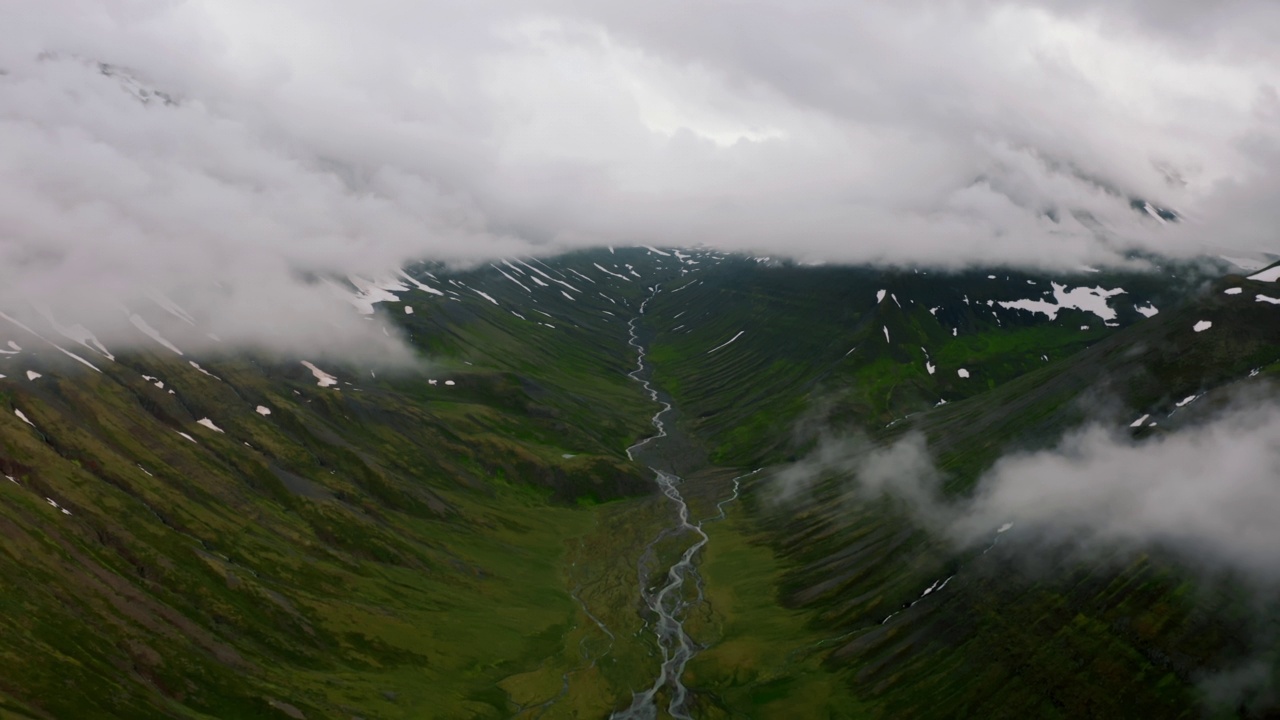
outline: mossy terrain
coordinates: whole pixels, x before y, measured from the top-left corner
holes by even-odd
[[[409,272],[435,291],[410,290],[371,317],[419,349],[423,367],[397,371],[311,358],[339,382],[326,388],[295,358],[230,355],[189,359],[159,348],[98,358],[96,373],[33,337],[5,360],[0,443],[0,568],[6,581],[0,627],[0,717],[350,718],[600,718],[627,705],[632,691],[651,684],[660,660],[637,589],[684,551],[686,537],[665,537],[648,556],[642,549],[672,523],[671,506],[624,449],[650,433],[654,404],[626,374],[636,367],[627,324],[659,284],[637,325],[658,385],[677,405],[670,417],[691,510],[712,537],[700,559],[705,601],[690,607],[686,627],[704,647],[686,673],[695,717],[1189,717],[1200,714],[1197,678],[1251,652],[1249,609],[1233,584],[1205,588],[1166,557],[1119,557],[1099,568],[1063,556],[1034,573],[1001,546],[988,554],[955,551],[890,503],[850,498],[834,476],[786,503],[775,501],[769,471],[751,475],[722,520],[711,520],[743,471],[800,457],[823,435],[858,434],[880,444],[913,429],[924,432],[959,495],[1006,449],[1048,444],[1086,416],[1080,400],[1107,391],[1118,412],[1162,410],[1190,392],[1222,393],[1257,368],[1256,384],[1274,374],[1279,339],[1270,309],[1226,295],[1191,275],[1064,276],[1057,281],[1127,287],[1111,326],[1078,309],[1049,318],[997,305],[1047,291],[1050,277],[793,267],[700,250],[681,257],[620,248],[455,272],[424,264]],[[1197,336],[1189,325],[1206,317],[1224,332]],[[945,576],[945,591],[902,610]],[[1150,321],[1133,307],[1148,301],[1162,308]]]

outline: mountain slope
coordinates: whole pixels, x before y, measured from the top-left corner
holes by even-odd
[[[163,304],[140,310],[142,350],[114,353],[68,321],[0,322],[3,417],[0,421],[0,514],[8,621],[0,629],[11,670],[0,677],[0,707],[17,717],[601,717],[627,707],[632,690],[650,684],[660,663],[642,590],[686,551],[668,500],[625,449],[653,432],[654,402],[628,374],[638,367],[628,324],[634,319],[657,386],[676,403],[669,420],[684,499],[711,539],[698,557],[702,581],[683,590],[685,627],[704,649],[686,671],[696,717],[911,716],[1194,712],[1196,674],[1250,651],[1238,588],[1205,588],[1169,557],[1123,558],[1100,568],[1064,558],[1054,579],[1025,574],[1015,552],[957,549],[891,501],[850,499],[842,477],[824,477],[809,494],[776,503],[774,470],[748,471],[804,456],[824,436],[860,433],[870,448],[921,431],[959,498],[1006,449],[1046,446],[1087,416],[1079,401],[1109,387],[1118,426],[1146,413],[1160,424],[1134,428],[1136,437],[1169,431],[1213,408],[1234,384],[1251,390],[1275,371],[1277,308],[1261,300],[1275,283],[1230,276],[1208,286],[1192,265],[1151,273],[922,272],[799,266],[702,250],[616,248],[454,270],[425,264],[385,278],[331,281],[367,322],[401,334],[420,352],[421,368],[399,372],[326,358],[183,354],[166,339],[197,320]]]

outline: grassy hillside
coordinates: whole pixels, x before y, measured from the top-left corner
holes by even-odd
[[[1034,573],[1007,547],[959,553],[888,502],[850,499],[839,476],[788,503],[775,502],[768,469],[743,480],[741,498],[719,509],[744,471],[800,457],[820,435],[860,433],[879,444],[921,430],[960,496],[1005,449],[1048,444],[1085,416],[1079,400],[1108,392],[1118,415],[1169,412],[1178,398],[1204,392],[1207,410],[1236,383],[1259,383],[1274,373],[1279,340],[1271,306],[1251,301],[1257,284],[1235,276],[1208,286],[1192,274],[954,275],[786,265],[710,252],[617,249],[455,270],[419,265],[368,321],[402,333],[422,355],[419,369],[395,372],[319,358],[177,355],[162,347],[90,358],[96,372],[21,327],[3,329],[23,350],[4,355],[0,432],[0,571],[8,579],[0,642],[10,670],[0,674],[0,714],[16,717],[603,718],[652,682],[660,661],[640,595],[686,547],[685,538],[664,536],[673,508],[624,449],[650,433],[654,404],[626,374],[636,367],[627,324],[652,295],[638,326],[659,386],[677,402],[671,420],[691,513],[712,537],[700,558],[702,584],[686,588],[687,629],[705,649],[687,668],[696,717],[1188,716],[1198,714],[1196,678],[1251,650],[1249,612],[1232,584],[1205,588],[1166,557],[1119,557],[1102,567],[1051,557]],[[1040,314],[999,304],[1052,300],[1052,281],[1107,292],[1112,319],[1078,307]],[[1186,412],[1136,434],[1164,432],[1196,417]],[[1214,322],[1211,334],[1191,330],[1201,319]]]

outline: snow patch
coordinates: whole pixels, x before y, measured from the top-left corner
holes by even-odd
[[[1131,423],[1130,422],[1130,427],[1135,428],[1140,427],[1150,418],[1150,414],[1145,414]]]
[[[999,305],[1007,309],[1019,309],[1046,314],[1050,320],[1054,320],[1059,311],[1066,309],[1076,309],[1095,314],[1105,321],[1116,319],[1116,311],[1108,306],[1108,298],[1125,293],[1124,288],[1106,289],[1099,287],[1079,287],[1068,290],[1067,286],[1055,282],[1051,283],[1055,302],[1050,302],[1043,299],[1028,299],[1012,301],[1000,301]]]
[[[361,315],[372,315],[374,311],[373,305],[380,302],[400,302],[399,298],[394,292],[406,292],[410,289],[402,283],[392,278],[382,278],[370,280],[358,276],[348,275],[349,282],[358,289],[354,296],[349,296],[348,300],[357,310]]]
[[[338,384],[338,380],[335,376],[331,375],[320,369],[310,362],[305,360],[300,363],[310,370],[317,381],[318,386],[323,387],[327,387]]]
[[[1198,333],[1206,330],[1212,328],[1212,321],[1202,320],[1196,323],[1193,327],[1193,330]]]
[[[494,299],[494,298],[483,292],[474,288],[470,288],[476,293],[496,306],[500,304]]]
[[[1256,297],[1256,302],[1264,302],[1272,304],[1280,304],[1280,299],[1270,297],[1259,293]]]
[[[224,433],[224,431],[215,424],[211,419],[206,417],[198,420],[197,424],[201,425],[214,431],[220,433]]]
[[[970,374],[968,370],[964,368],[960,368],[957,373],[960,378],[969,378]]]
[[[1248,277],[1248,279],[1261,282],[1273,282],[1280,278],[1280,265],[1277,265],[1261,272],[1255,274]]]
[[[876,300],[877,304],[881,303],[887,294],[887,290],[882,289],[877,291],[876,296]]]
[[[1159,313],[1159,311],[1152,303],[1145,307],[1137,306],[1135,304],[1135,310],[1146,317],[1150,318]]]
[[[213,378],[217,380],[221,380],[221,378],[207,371],[194,361],[189,361],[189,365],[195,369],[199,372],[205,375]]]
[[[418,289],[431,294],[442,296],[445,294],[442,291],[420,282],[401,270],[397,274],[412,284]]]
[[[740,331],[735,335],[731,339],[720,345],[708,351],[707,355],[715,352],[732,343],[744,334],[745,331]]]
[[[1225,290],[1223,294],[1232,295],[1238,295],[1243,292],[1243,288],[1237,287],[1233,287]]]
[[[887,328],[887,326],[882,326],[882,328],[886,341],[886,342],[890,342],[890,334]]]
[[[259,404],[256,408],[257,413],[263,416],[267,416],[271,414],[271,409],[267,407]]]
[[[598,263],[592,263],[596,268],[607,274],[624,280],[625,281],[630,282],[630,279],[625,276],[611,271],[605,268]]]
[[[180,431],[174,431],[178,434],[193,443],[197,443],[198,444],[196,440],[190,435]]]
[[[33,422],[29,420],[27,416],[19,409],[14,410],[16,416],[21,420],[34,428],[35,427]]]
[[[129,317],[130,322],[143,333],[163,346],[179,355],[185,354],[174,345],[166,339],[162,337],[158,331],[147,323],[140,315],[133,313]]]

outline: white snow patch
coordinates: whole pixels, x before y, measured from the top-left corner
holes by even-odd
[[[201,425],[214,431],[220,433],[224,433],[224,431],[220,428],[209,418],[203,418],[199,420],[198,419],[197,424]]]
[[[708,351],[707,355],[714,352],[732,343],[744,334],[745,331],[740,331],[735,335],[731,339],[720,345]]]
[[[1168,222],[1162,217],[1159,214],[1149,202],[1144,202],[1144,209],[1147,213],[1149,215],[1155,219],[1161,224],[1164,225]]]
[[[21,420],[34,428],[34,424],[19,408],[14,410],[16,416]]]
[[[338,380],[335,376],[331,375],[320,369],[310,362],[305,360],[300,363],[308,368],[316,379],[319,387],[327,387],[338,384]]]
[[[1091,326],[1086,325],[1082,325],[1081,327],[1080,325],[1080,330],[1085,331],[1089,330]]]
[[[198,444],[196,440],[190,435],[180,431],[175,431],[179,435],[192,442]]]
[[[1159,310],[1154,305],[1149,303],[1147,307],[1134,306],[1136,311],[1148,318],[1158,314]]]
[[[1145,414],[1134,421],[1130,425],[1130,427],[1136,428],[1141,426],[1150,418],[1150,414]]]
[[[1264,302],[1274,304],[1280,304],[1280,299],[1270,297],[1259,293],[1256,297],[1256,302]]]
[[[1232,295],[1238,295],[1243,292],[1243,288],[1237,287],[1233,287],[1225,290],[1223,294]]]
[[[161,336],[159,332],[151,326],[139,315],[135,313],[129,315],[130,322],[142,332],[163,346],[179,355],[183,355],[183,352],[170,342]]]
[[[1015,525],[1011,522],[1002,525],[996,530],[997,534],[1001,534],[1011,529]]]
[[[630,282],[630,279],[625,276],[618,273],[613,272],[605,268],[597,263],[593,263],[594,266],[603,272],[607,274],[624,280]]]
[[[447,386],[453,386],[456,384],[455,381],[451,380],[447,380],[443,383]]]
[[[1077,309],[1095,314],[1105,321],[1116,319],[1116,311],[1108,306],[1108,298],[1125,293],[1123,288],[1112,289],[1081,287],[1068,290],[1067,286],[1051,282],[1055,302],[1050,302],[1043,299],[1029,299],[999,302],[1000,306],[1009,309],[1017,309],[1043,313],[1053,320],[1061,309]]]
[[[405,314],[410,315],[414,313],[414,308],[406,304],[404,308]]]
[[[171,314],[189,324],[194,326],[196,323],[193,317],[174,302],[164,295],[154,290],[150,290],[146,293],[156,304]]]
[[[50,308],[42,305],[33,304],[37,310],[59,334],[87,348],[104,356],[110,360],[115,360],[114,355],[107,350],[91,331],[79,324],[63,325],[55,319]]]
[[[964,368],[960,368],[957,372],[958,376],[962,378],[969,378],[970,374],[968,370]]]
[[[886,342],[890,342],[890,334],[887,328],[887,326],[882,326],[882,328],[886,341]]]
[[[406,292],[410,289],[402,283],[389,277],[370,280],[358,276],[348,275],[349,282],[357,288],[357,293],[347,299],[363,315],[372,315],[374,311],[373,305],[380,302],[400,302],[399,297],[394,292]]]
[[[1199,396],[1193,394],[1174,404],[1179,408],[1183,407],[1195,400]]]
[[[642,248],[647,250],[658,255],[666,257],[670,257],[670,254],[647,245],[645,246],[641,246]]]
[[[420,290],[436,295],[443,296],[444,294],[442,291],[420,282],[401,270],[396,274],[408,281]]]
[[[1263,282],[1273,282],[1280,278],[1280,265],[1277,265],[1261,272],[1255,274],[1248,277],[1248,279]]]
[[[26,374],[29,381],[33,381],[43,376],[39,373],[34,371],[28,370]]]
[[[593,284],[598,284],[595,280],[569,267],[569,272],[584,280]]]
[[[221,378],[207,371],[194,361],[189,361],[189,365],[191,366],[199,372],[203,374],[218,380],[221,380]]]
[[[494,299],[494,298],[483,292],[474,288],[470,288],[476,293],[496,306],[500,304]]]
[[[521,282],[492,263],[489,264],[505,277],[519,286],[527,292],[531,292],[531,290]]]
[[[562,290],[563,291],[560,291],[563,296],[572,301],[575,300],[573,297],[566,292]]]
[[[930,362],[926,360],[926,368],[929,375],[933,375],[936,371],[936,367]]]
[[[271,409],[267,407],[259,404],[256,408],[257,413],[263,416],[267,416],[271,414]]]
[[[1212,328],[1212,321],[1202,320],[1196,323],[1193,327],[1193,330],[1198,333],[1206,330]]]
[[[888,290],[882,289],[877,291],[876,296],[876,301],[878,305],[881,301],[882,302],[887,293]]]

